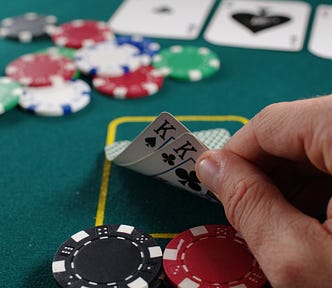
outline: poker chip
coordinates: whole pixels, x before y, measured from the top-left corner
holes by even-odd
[[[162,252],[160,248],[152,237],[137,229],[131,226],[125,225],[106,225],[92,228],[76,233],[63,243],[56,253],[52,263],[52,269],[54,277],[60,287],[110,287],[114,288],[119,287],[141,288],[154,287],[161,272],[162,262]]]
[[[81,19],[68,22],[50,31],[49,32],[53,41],[56,45],[69,47],[72,48],[80,48],[84,46],[112,39],[114,36],[109,26],[105,22],[89,20],[82,20]]]
[[[75,55],[76,49],[64,47],[59,47],[55,46],[53,47],[49,47],[45,49],[41,50],[39,50],[36,52],[34,53],[41,54],[48,54],[58,56],[62,56],[70,60],[73,60]],[[75,79],[79,78],[80,76],[80,72],[77,70],[76,70],[72,78]]]
[[[58,85],[43,87],[24,87],[23,94],[20,98],[19,105],[26,110],[34,114],[45,116],[64,116],[81,110],[90,103],[90,87],[83,80],[71,80]]]
[[[0,77],[0,114],[4,114],[3,113],[8,111],[15,107],[18,103],[19,102],[19,98],[22,94],[23,90],[21,85],[15,81],[7,77]]]
[[[151,60],[149,56],[141,54],[138,48],[130,44],[122,44],[120,45],[114,40],[99,43],[95,45],[84,47],[78,50],[75,55],[75,64],[80,71],[86,74],[93,76],[95,75],[107,77],[116,77],[137,70],[140,66],[149,64]]]
[[[25,85],[32,86],[46,86],[54,84],[66,80],[70,80],[74,75],[76,71],[76,68],[72,61],[64,57],[58,55],[40,54],[26,54],[15,60],[9,64],[6,68],[6,75],[21,83]]]
[[[163,260],[163,266],[168,281],[175,287],[209,287],[232,288],[230,287],[257,288],[261,287],[266,283],[266,278],[242,237],[231,226],[217,225],[206,225],[192,228],[181,233],[171,240],[164,251]]]
[[[143,66],[133,72],[124,75],[116,77],[106,77],[96,76],[93,80],[93,84],[96,89],[102,93],[107,95],[111,95],[118,99],[127,99],[138,98],[154,94],[159,91],[163,83],[163,77],[159,71],[155,69],[150,66]]]
[[[53,15],[42,15],[35,13],[26,13],[26,14],[4,19],[1,21],[0,32],[0,36],[7,38],[16,39],[22,42],[29,42],[36,38],[41,37],[46,35],[47,30],[52,29],[57,22],[57,18]]]
[[[123,36],[117,35],[116,38],[117,43],[121,45],[122,44],[130,44],[135,46],[140,50],[142,54],[146,54],[152,57],[158,53],[160,49],[160,47],[159,43],[155,42],[148,38],[144,38],[144,37],[138,35],[128,36]]]
[[[171,47],[161,50],[158,54],[153,57],[153,63],[152,61],[154,67],[161,70],[167,76],[181,80],[198,81],[204,78],[208,77],[212,75],[218,71],[220,67],[220,62],[217,55],[209,49],[204,47],[186,46],[171,46]]]

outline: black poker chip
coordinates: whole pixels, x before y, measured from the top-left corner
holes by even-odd
[[[57,19],[54,15],[43,15],[31,12],[25,14],[12,17],[6,18],[1,21],[0,28],[0,36],[2,37],[14,39],[18,40],[22,42],[31,42],[35,38],[41,37],[47,35],[48,31],[54,29]]]
[[[111,225],[99,226],[81,231],[71,236],[68,240],[64,242],[55,254],[52,264],[52,271],[56,281],[60,287],[64,287],[79,288],[84,287],[88,288],[92,287],[103,288],[138,288],[155,287],[161,273],[162,263],[162,251],[153,238],[132,226],[113,224]]]

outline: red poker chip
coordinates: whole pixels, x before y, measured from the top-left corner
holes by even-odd
[[[217,225],[206,225],[192,228],[181,233],[171,240],[164,251],[163,260],[163,264],[166,275],[171,284],[176,287],[191,287],[195,288],[202,287],[232,288],[230,287],[257,288],[262,287],[266,282],[266,278],[242,237],[231,226]]]
[[[108,95],[112,96],[118,99],[123,99],[138,98],[154,94],[159,91],[163,83],[164,78],[161,73],[157,70],[150,66],[142,66],[133,72],[128,73],[118,77],[108,77],[96,76],[93,80],[93,84],[96,89],[102,93]]]
[[[73,20],[75,21],[68,22],[60,26],[49,32],[53,41],[56,45],[63,46],[71,48],[80,48],[84,46],[112,39],[114,36],[109,26],[105,22],[89,20]]]
[[[72,61],[64,57],[59,55],[41,54],[26,54],[15,60],[9,64],[6,68],[6,75],[11,78],[25,85],[30,86],[49,86],[60,82],[65,80],[69,80],[73,78],[76,71],[76,67]]]

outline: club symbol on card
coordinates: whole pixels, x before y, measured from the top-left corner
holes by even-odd
[[[169,6],[164,5],[160,6],[153,8],[153,12],[156,14],[167,15],[174,13],[173,12],[172,8]]]
[[[261,9],[258,14],[242,12],[240,13],[236,13],[232,15],[232,18],[244,26],[252,32],[255,33],[283,24],[291,20],[291,18],[287,16],[283,15],[272,15],[265,9]]]
[[[200,184],[200,182],[196,175],[196,172],[193,170],[188,173],[185,169],[181,168],[179,168],[175,170],[175,174],[182,180],[177,180],[184,186],[188,185],[191,189],[196,191],[200,191],[202,190]]]
[[[152,148],[156,146],[156,137],[149,137],[145,138],[145,140],[146,144],[144,144],[148,147],[152,147]]]
[[[162,153],[162,155],[163,161],[171,166],[173,166],[175,164],[174,160],[176,159],[175,155],[171,154]]]

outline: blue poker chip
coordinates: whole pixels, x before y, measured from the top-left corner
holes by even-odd
[[[116,40],[119,45],[126,44],[130,44],[135,46],[139,49],[142,54],[146,54],[152,57],[158,53],[160,49],[160,47],[159,43],[155,42],[148,38],[143,37],[138,35],[129,36],[117,35]]]
[[[91,90],[88,84],[81,80],[71,80],[65,82],[59,83],[53,86],[37,87],[26,87],[23,89],[23,93],[20,97],[19,105],[26,110],[31,113],[43,116],[62,116],[74,113],[81,110],[89,104],[91,98],[90,96]]]
[[[142,54],[139,48],[134,45],[126,43],[120,44],[115,40],[111,40],[84,47],[76,51],[74,61],[78,69],[82,72],[89,75],[94,76],[114,77],[121,76],[127,73],[132,72],[143,66],[149,65],[151,62],[151,57],[145,54]]]

